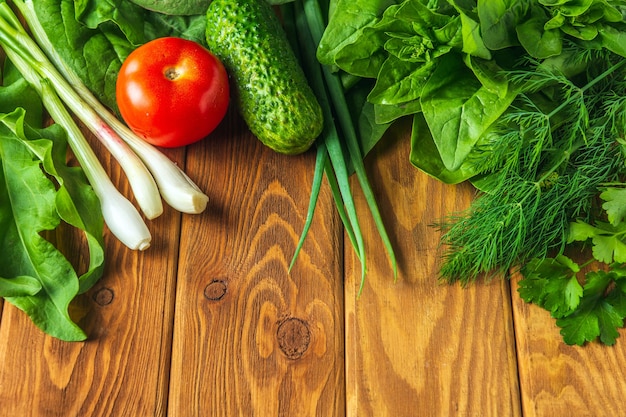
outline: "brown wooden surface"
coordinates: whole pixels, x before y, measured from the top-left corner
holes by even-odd
[[[182,416],[498,416],[626,416],[626,338],[624,334],[612,348],[593,343],[583,347],[564,346],[554,322],[544,310],[523,303],[516,293],[517,279],[477,283],[466,288],[438,283],[439,235],[430,225],[442,216],[467,206],[474,195],[470,186],[445,186],[417,171],[408,163],[408,125],[398,125],[365,161],[399,260],[399,274],[396,282],[358,187],[355,193],[368,249],[368,274],[363,291],[359,296],[360,265],[346,240],[328,188],[324,185],[309,238],[291,273],[287,269],[305,220],[314,164],[315,152],[293,157],[278,155],[258,144],[233,112],[209,139],[182,150],[167,151],[210,196],[209,208],[201,216],[180,215],[167,207],[163,216],[149,223],[153,236],[153,247],[142,253],[128,251],[108,235],[106,275],[72,307],[72,314],[90,336],[87,342],[65,343],[43,335],[22,312],[7,303],[0,307],[0,416]],[[114,162],[102,157],[115,180],[127,194],[125,179]],[[71,252],[81,241],[62,233],[54,237]]]

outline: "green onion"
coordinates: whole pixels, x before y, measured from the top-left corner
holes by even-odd
[[[345,96],[341,78],[337,73],[333,73],[329,67],[324,65],[322,68],[324,76],[340,125],[345,136],[346,142],[350,155],[350,159],[365,198],[391,262],[395,279],[397,275],[397,264],[394,251],[381,216],[373,191],[369,182],[363,161],[363,156],[358,141],[356,132]],[[317,46],[322,37],[325,28],[321,10],[318,0],[303,0],[304,11],[313,40]]]
[[[361,284],[359,292],[362,290],[366,273],[366,256],[363,238],[349,181],[350,173],[347,166],[353,167],[380,236],[388,253],[395,277],[397,277],[397,265],[394,251],[382,220],[364,165],[356,130],[353,124],[351,114],[344,93],[344,88],[340,76],[318,62],[316,58],[317,46],[325,29],[319,3],[315,0],[303,0],[303,2],[294,2],[296,9],[295,13],[289,9],[292,5],[281,6],[285,17],[295,19],[294,30],[298,35],[302,65],[306,72],[310,83],[324,110],[325,128],[317,142],[316,174],[314,177],[309,209],[303,233],[296,251],[296,256],[307,233],[318,196],[321,179],[319,173],[323,167],[328,179],[341,218],[349,238],[361,263]]]
[[[315,47],[306,27],[306,23],[301,18],[302,14],[300,8],[295,15],[289,9],[293,4],[283,6],[286,16],[293,16],[301,51],[300,58],[310,83],[321,105],[324,115],[324,128],[316,142],[317,150],[316,165],[307,218],[304,229],[292,261],[292,266],[306,237],[317,201],[322,179],[321,172],[325,172],[339,213],[349,238],[361,262],[362,270],[362,278],[364,278],[366,271],[364,243],[349,182],[349,174],[337,128],[334,119],[320,67],[315,58]]]
[[[116,134],[114,138],[105,137],[105,142],[112,142],[118,147],[119,138],[133,149],[125,152],[126,156],[134,153],[141,159],[152,175],[164,200],[173,208],[183,213],[194,214],[200,213],[205,210],[209,199],[190,178],[185,174],[181,168],[156,148],[139,137],[108,110],[86,87],[80,78],[67,66],[54,49],[38,19],[31,0],[13,0],[22,14],[36,41],[47,54],[47,58],[53,62],[57,70],[51,65],[50,72],[56,73],[54,77],[58,82],[73,85],[64,100],[70,99],[69,105],[75,100],[70,96],[76,96],[76,103],[82,101],[85,107],[95,114],[91,121],[84,121],[87,126],[98,125],[100,120],[103,126],[108,126]],[[72,108],[80,119],[82,113],[80,107]]]
[[[65,107],[48,79],[40,77],[24,59],[11,48],[5,48],[5,53],[30,84],[38,91],[46,108],[55,122],[64,128],[68,137],[68,141],[73,152],[100,201],[103,217],[111,233],[129,248],[137,250],[145,250],[150,246],[151,235],[145,223],[132,203],[117,190],[79,128]],[[0,16],[0,38],[2,39],[4,22]],[[0,7],[0,15],[4,12],[2,3]]]
[[[21,72],[27,67],[31,69],[40,77],[49,79],[57,93],[74,113],[79,117],[96,137],[104,144],[121,166],[127,176],[138,203],[147,218],[154,218],[160,215],[163,209],[158,189],[154,180],[139,158],[128,147],[107,124],[100,119],[93,109],[84,103],[64,78],[48,60],[37,44],[30,37],[8,5],[3,1],[0,14],[2,18],[1,27],[2,43],[5,48],[14,51],[23,61]],[[29,82],[33,83],[34,75],[30,75]]]
[[[5,1],[0,4],[0,43],[7,55],[27,81],[39,92],[46,108],[55,122],[66,130],[70,146],[100,201],[104,219],[111,233],[131,249],[143,250],[150,246],[151,235],[143,219],[133,204],[116,189],[84,136],[76,124],[68,109],[85,124],[90,131],[100,140],[124,170],[136,200],[145,216],[150,219],[157,217],[163,212],[162,197],[170,206],[184,213],[201,213],[206,207],[209,199],[178,166],[157,149],[136,135],[99,102],[55,52],[38,20],[31,0],[17,0],[13,3],[18,7],[34,36],[34,41]],[[47,56],[42,49],[49,51]]]

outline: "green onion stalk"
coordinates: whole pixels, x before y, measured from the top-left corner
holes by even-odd
[[[135,153],[129,151],[127,146],[106,123],[102,122],[93,109],[80,100],[70,85],[47,59],[45,55],[28,34],[7,3],[2,2],[0,12],[0,41],[8,56],[31,85],[37,87],[38,79],[44,78],[49,79],[57,93],[62,97],[66,104],[85,124],[90,130],[106,147],[120,164],[127,176],[138,203],[146,216],[151,219],[160,215],[163,210],[162,204],[155,181]]]
[[[292,30],[291,38],[297,35],[300,59],[305,70],[310,83],[324,111],[325,126],[316,143],[317,148],[316,167],[307,217],[296,254],[300,249],[310,226],[319,192],[322,178],[322,170],[326,174],[340,216],[357,256],[361,263],[361,280],[359,294],[362,290],[367,271],[365,245],[349,181],[350,174],[348,167],[352,167],[363,192],[367,204],[389,258],[394,275],[397,279],[397,263],[394,250],[384,224],[371,186],[368,179],[356,131],[345,95],[344,87],[339,75],[326,66],[320,64],[316,57],[317,48],[325,28],[321,7],[317,0],[305,0],[285,5],[281,9],[286,21],[286,30]]]
[[[64,128],[71,148],[100,201],[104,219],[110,231],[124,244],[131,249],[142,250],[146,249],[150,246],[151,235],[143,219],[135,207],[126,197],[122,195],[112,182],[79,128],[61,101],[49,80],[38,75],[20,55],[10,48],[5,48],[6,55],[20,71],[24,77],[39,93],[46,108],[55,122]],[[0,33],[4,22],[0,19]]]
[[[196,214],[203,212],[208,204],[208,198],[191,179],[187,176],[183,170],[159,150],[139,137],[102,104],[58,54],[48,38],[37,17],[32,0],[13,0],[27,24],[35,40],[46,53],[47,58],[52,62],[62,77],[68,81],[85,105],[96,113],[104,124],[108,125],[121,140],[126,143],[143,162],[149,170],[157,184],[162,198],[173,208],[183,213]]]
[[[32,39],[6,2],[0,3],[0,44],[8,57],[24,77],[39,93],[46,108],[54,120],[66,130],[70,146],[100,200],[104,219],[111,232],[129,248],[143,250],[150,246],[150,234],[140,214],[130,201],[115,188],[91,147],[69,113],[68,107],[104,145],[124,170],[136,200],[145,216],[151,220],[163,212],[161,197],[173,208],[185,213],[193,214],[203,212],[209,199],[178,166],[157,149],[136,135],[104,107],[54,52],[34,12],[32,1],[13,1],[19,9],[37,40]],[[39,45],[49,51],[59,69],[50,60]]]

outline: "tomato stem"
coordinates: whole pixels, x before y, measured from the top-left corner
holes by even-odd
[[[171,80],[169,81],[174,81],[180,77],[180,74],[178,70],[174,67],[170,67],[166,69],[164,73],[166,79]]]

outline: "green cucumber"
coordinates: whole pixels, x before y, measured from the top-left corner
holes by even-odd
[[[207,11],[207,24],[206,35],[209,48],[224,64],[231,77],[234,97],[242,116],[251,132],[265,145],[278,152],[286,154],[299,154],[309,149],[323,129],[322,110],[290,45],[285,32],[273,8],[264,0],[213,0]]]

